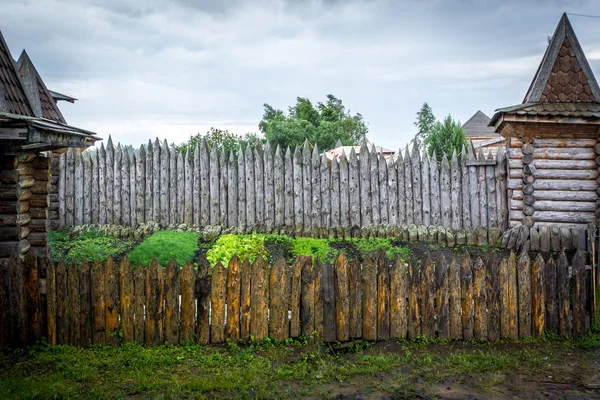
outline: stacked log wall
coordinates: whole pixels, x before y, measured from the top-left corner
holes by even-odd
[[[531,216],[536,226],[552,226],[573,228],[584,227],[594,222],[598,196],[598,170],[596,148],[597,142],[595,137],[580,137],[576,138],[538,138],[529,143],[524,144],[522,140],[513,138],[508,143],[508,191],[510,228],[521,225],[524,219]]]

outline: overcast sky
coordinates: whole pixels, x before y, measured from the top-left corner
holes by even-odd
[[[257,130],[264,103],[286,110],[298,96],[307,97],[315,103],[334,93],[353,112],[360,112],[369,125],[369,140],[392,149],[405,145],[415,134],[414,117],[423,102],[428,102],[439,119],[448,114],[464,122],[479,109],[491,117],[496,108],[521,102],[562,12],[600,15],[597,1],[374,1],[96,0],[0,0],[0,27],[15,59],[24,47],[49,88],[80,99],[74,104],[58,103],[69,124],[94,131],[100,136],[136,146],[155,137],[178,143],[213,126],[241,134]],[[600,75],[600,19],[568,16],[596,75]]]

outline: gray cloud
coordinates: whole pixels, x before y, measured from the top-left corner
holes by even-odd
[[[527,1],[315,1],[194,1],[190,0],[80,1],[41,0],[8,2],[0,7],[3,33],[15,56],[25,47],[49,87],[81,99],[74,105],[60,105],[70,124],[93,130],[127,144],[138,144],[156,136],[180,143],[189,135],[217,126],[237,132],[256,131],[264,102],[284,109],[300,95],[320,102],[329,92],[337,95],[354,112],[361,112],[369,123],[371,140],[391,148],[402,146],[414,135],[413,119],[422,102],[428,101],[440,118],[449,113],[463,121],[480,109],[490,115],[495,108],[520,102],[545,50],[547,37],[551,35],[563,11],[590,14],[597,12],[592,2]],[[600,70],[600,20],[572,16],[571,21],[594,70]]]

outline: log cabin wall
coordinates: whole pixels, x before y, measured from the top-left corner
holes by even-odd
[[[22,256],[29,252],[38,257],[47,257],[47,213],[48,203],[50,158],[32,153],[23,153],[16,155],[0,155],[1,170],[0,175],[0,267],[8,262],[8,258],[15,252]]]
[[[510,227],[518,226],[522,224],[530,227],[534,225],[539,226],[552,225],[570,227],[585,227],[589,223],[594,221],[598,197],[598,166],[596,160],[596,152],[597,138],[595,134],[576,135],[576,137],[536,138],[526,143],[516,137],[509,140],[507,153],[509,178],[508,183],[509,213]]]

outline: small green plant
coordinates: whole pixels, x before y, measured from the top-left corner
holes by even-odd
[[[89,261],[99,261],[104,262],[111,256],[117,256],[123,254],[134,245],[134,241],[130,239],[122,239],[106,236],[101,231],[95,230],[88,230],[75,235],[62,231],[49,232],[48,240],[51,251],[51,259],[56,262],[60,260],[67,262],[72,262],[81,263],[85,258]]]
[[[268,259],[268,254],[264,246],[265,235],[239,235],[227,234],[221,236],[207,252],[206,257],[212,267],[220,262],[226,267],[233,256],[237,254],[238,257],[243,260],[247,258],[251,263],[260,255]]]
[[[198,234],[193,232],[159,231],[150,236],[128,254],[129,259],[133,265],[140,265],[147,266],[155,256],[160,265],[165,266],[174,258],[178,265],[182,266],[187,262],[192,261],[198,244]]]
[[[299,237],[294,239],[293,243],[292,252],[292,256],[313,256],[314,258],[318,257],[322,261],[332,261],[334,256],[332,249],[329,245],[328,239],[322,239],[306,237]]]

